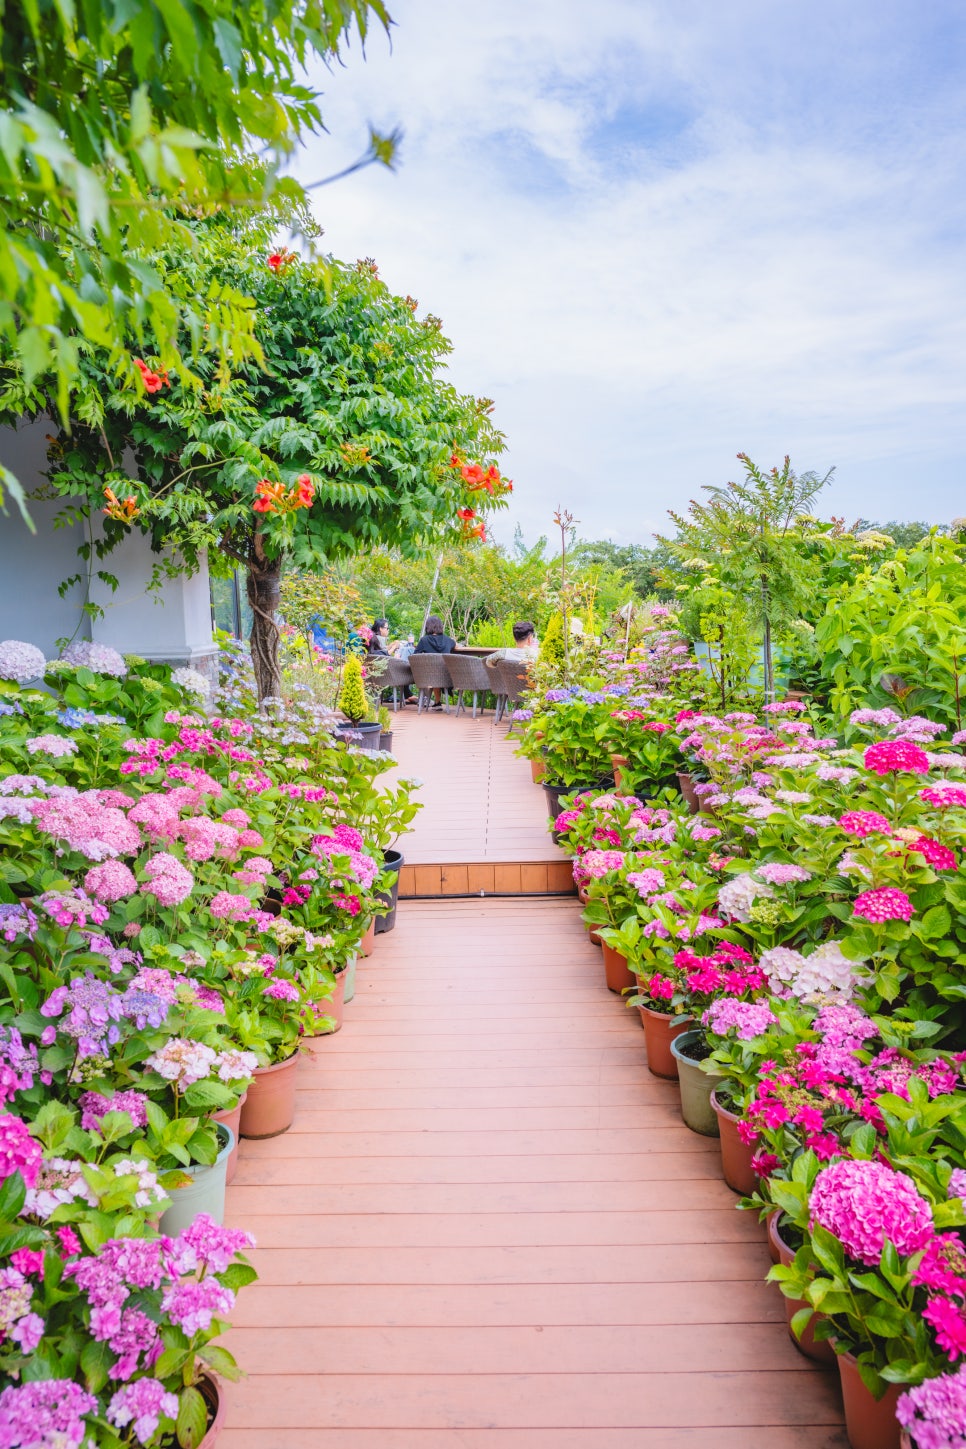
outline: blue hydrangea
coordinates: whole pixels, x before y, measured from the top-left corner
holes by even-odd
[[[91,710],[73,707],[69,707],[57,713],[57,722],[69,729],[77,729],[87,727],[97,723],[97,715]]]

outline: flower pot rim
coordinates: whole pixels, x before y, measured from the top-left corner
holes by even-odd
[[[255,1069],[255,1075],[264,1075],[278,1070],[292,1063],[293,1059],[297,1059],[303,1049],[299,1043],[290,1054],[277,1062],[274,1062],[266,1066],[260,1066]]]
[[[718,1096],[719,1087],[715,1087],[712,1091],[711,1096],[712,1105],[719,1115],[725,1117],[734,1122],[739,1122],[744,1120],[745,1114],[736,1112],[719,1101]]]

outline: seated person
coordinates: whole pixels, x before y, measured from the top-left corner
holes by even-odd
[[[511,626],[515,646],[494,651],[484,658],[487,667],[494,667],[499,661],[524,662],[528,664],[536,662],[539,652],[534,625],[528,621],[520,621]]]
[[[388,619],[378,618],[373,621],[371,636],[368,647],[368,652],[374,654],[381,654],[388,655],[389,623]]]
[[[445,634],[442,620],[438,616],[430,615],[426,618],[423,634],[413,652],[417,654],[450,654],[455,648],[455,640],[449,636]]]

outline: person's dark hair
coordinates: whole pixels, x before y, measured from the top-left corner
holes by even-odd
[[[426,619],[424,629],[425,635],[441,635],[445,632],[442,620],[438,616],[430,615]]]
[[[373,622],[372,628],[374,633],[381,633],[384,628],[388,629],[389,623],[388,619],[384,618],[376,618]]]
[[[529,637],[535,634],[535,628],[534,624],[528,621],[519,621],[512,626],[512,633],[514,640],[517,644],[521,643]]]

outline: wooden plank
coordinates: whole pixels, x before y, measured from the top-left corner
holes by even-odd
[[[224,1449],[709,1449],[845,1449],[835,1378],[797,1354],[785,1331],[782,1300],[764,1278],[770,1262],[761,1229],[721,1181],[719,1147],[682,1126],[675,1087],[647,1073],[639,1021],[605,990],[599,955],[588,943],[575,902],[536,897],[405,902],[396,927],[362,966],[342,1032],[313,1044],[299,1067],[297,1115],[292,1130],[277,1139],[243,1142],[226,1221],[254,1231],[259,1282],[240,1296],[228,1342],[248,1377],[229,1391]],[[482,870],[530,884],[537,868],[552,880],[546,856],[541,861],[463,862],[469,889]]]
[[[440,895],[442,891],[442,871],[440,865],[417,865],[414,869],[414,892],[418,895]]]
[[[548,882],[547,867],[545,863],[529,864],[523,863],[520,867],[521,890],[525,892],[544,893],[549,889]]]
[[[442,891],[444,895],[455,895],[466,894],[469,888],[468,883],[468,866],[464,864],[460,865],[451,864],[441,866],[441,877]]]
[[[521,889],[521,865],[506,863],[496,865],[494,873],[494,890],[498,892],[513,893],[519,893]]]
[[[495,887],[495,867],[491,865],[475,863],[468,866],[468,892],[475,893],[479,891],[486,892],[492,892]]]

